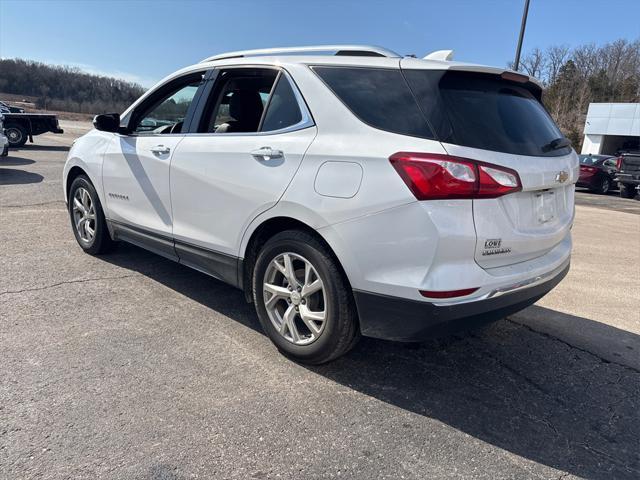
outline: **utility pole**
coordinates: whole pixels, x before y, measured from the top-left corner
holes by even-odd
[[[519,68],[521,51],[524,35],[528,13],[530,0],[525,0],[525,4],[523,13],[522,17],[521,26],[516,52],[513,69],[518,72]]]

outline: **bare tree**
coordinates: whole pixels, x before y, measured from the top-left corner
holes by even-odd
[[[548,83],[552,83],[556,81],[560,69],[566,62],[570,53],[570,48],[564,44],[560,46],[552,46],[548,48],[545,53],[546,61],[546,80]]]
[[[640,39],[632,41],[622,39],[600,46],[593,44],[582,45],[572,49],[564,45],[549,47],[543,52],[536,48],[523,57],[522,66],[525,72],[542,80],[546,87],[543,97],[545,105],[565,135],[570,138],[576,148],[580,148],[585,118],[589,104],[593,102],[640,102]]]
[[[536,48],[529,53],[523,57],[520,63],[522,69],[530,76],[537,78],[541,78],[545,69],[546,65],[546,60],[545,56],[541,50]]]

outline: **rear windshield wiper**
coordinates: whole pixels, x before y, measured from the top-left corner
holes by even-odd
[[[563,148],[570,147],[571,143],[569,139],[565,137],[559,137],[544,145],[541,148],[543,152],[548,152],[553,150],[557,150]]]

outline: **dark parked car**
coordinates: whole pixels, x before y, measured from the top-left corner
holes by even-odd
[[[24,113],[25,111],[23,108],[17,107],[12,106],[7,104],[4,102],[0,101],[0,113]]]
[[[608,155],[589,155],[579,155],[580,167],[580,174],[576,186],[589,188],[591,191],[604,194],[616,186],[615,177],[617,170],[617,164],[616,157]]]
[[[617,160],[617,172],[615,180],[618,184],[620,189],[620,196],[624,198],[634,198],[640,189],[640,152],[631,152],[627,153],[623,153]]]

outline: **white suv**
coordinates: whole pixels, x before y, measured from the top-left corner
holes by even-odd
[[[404,341],[416,340],[504,317],[535,302],[562,280],[569,268],[578,158],[540,102],[541,87],[535,80],[511,71],[450,61],[448,52],[436,52],[422,59],[400,56],[388,50],[369,46],[325,46],[237,52],[215,56],[170,75],[135,102],[124,114],[97,115],[95,129],[75,142],[67,158],[63,183],[74,233],[82,249],[91,254],[106,252],[116,239],[127,241],[194,268],[244,290],[267,334],[282,352],[304,363],[323,363],[346,353],[361,335]]]
[[[9,145],[9,141],[5,134],[3,122],[4,118],[1,112],[0,113],[0,156],[7,156],[8,154]]]

